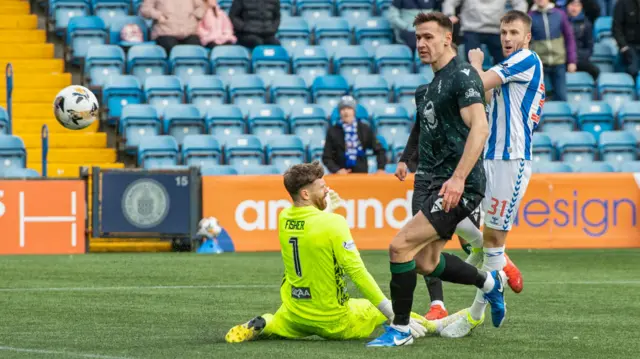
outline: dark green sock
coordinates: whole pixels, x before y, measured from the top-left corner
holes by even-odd
[[[390,289],[392,305],[395,316],[394,317],[393,324],[400,325],[408,325],[409,323],[414,291],[417,283],[417,277],[415,267],[415,260],[408,261],[410,262],[396,263],[392,262],[390,267],[392,275],[390,285]]]
[[[471,248],[472,248],[471,244],[467,243],[465,244],[463,244],[462,247],[463,251],[468,255],[472,254],[471,253]]]

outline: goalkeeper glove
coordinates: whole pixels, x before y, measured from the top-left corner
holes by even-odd
[[[412,317],[411,317],[408,325],[411,333],[414,338],[424,337],[427,333],[427,329],[420,322],[420,321]],[[391,322],[393,322],[394,314],[391,301],[384,299],[377,307],[387,318]]]
[[[329,212],[331,213],[345,204],[345,200],[341,199],[338,193],[331,189],[329,189],[329,191],[326,197],[327,205],[326,209],[325,207],[325,212]]]

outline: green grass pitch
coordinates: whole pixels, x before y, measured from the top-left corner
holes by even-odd
[[[81,256],[4,257],[0,259],[0,358],[100,358],[104,359],[227,358],[345,358],[488,358],[635,358],[640,352],[640,250],[515,251],[508,252],[523,272],[525,280],[524,290],[519,296],[507,290],[508,315],[503,329],[494,329],[489,319],[469,337],[457,340],[434,337],[422,338],[412,346],[393,349],[365,348],[366,341],[335,342],[313,339],[300,341],[261,341],[232,345],[224,343],[223,336],[229,328],[256,315],[275,311],[279,305],[278,287],[282,273],[282,264],[278,253],[235,253],[205,256],[192,254],[93,254]],[[362,252],[363,257],[370,271],[387,294],[390,275],[386,252]],[[475,288],[445,284],[445,298],[448,309],[453,312],[471,304]],[[423,314],[427,308],[427,292],[423,281],[419,281],[413,309]],[[360,295],[351,284],[350,291],[353,298]]]

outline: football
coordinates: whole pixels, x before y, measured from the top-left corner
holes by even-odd
[[[80,130],[85,128],[92,124],[98,118],[99,112],[99,106],[98,101],[94,94],[88,89],[82,86],[72,85],[61,90],[56,96],[53,104],[55,117],[59,123],[67,129],[76,130]]]
[[[204,218],[200,221],[199,226],[199,230],[198,234],[203,236],[216,238],[222,231],[222,229],[216,217],[208,217],[208,218]]]

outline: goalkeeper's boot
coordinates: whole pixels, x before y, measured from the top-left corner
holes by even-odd
[[[504,286],[503,279],[505,275],[503,271],[492,271],[487,274],[490,275],[494,278],[495,283],[493,288],[488,292],[484,293],[484,299],[488,301],[491,307],[492,321],[494,327],[500,327],[502,324],[506,316],[506,307],[504,299]]]
[[[385,325],[385,333],[371,342],[367,343],[367,347],[395,347],[409,345],[413,344],[413,337],[410,331],[404,332],[397,330],[393,326],[389,326]]]
[[[448,312],[447,311],[442,305],[438,304],[432,304],[429,311],[425,316],[426,320],[432,321],[444,318],[448,316]]]
[[[506,264],[503,269],[508,279],[507,283],[514,293],[520,293],[523,289],[523,279],[522,275],[520,271],[505,253],[504,256],[506,260]]]
[[[485,314],[484,316],[484,312],[479,320],[474,320],[471,316],[469,310],[463,310],[467,314],[459,317],[456,321],[449,325],[445,328],[440,333],[442,337],[451,338],[461,338],[466,336],[470,334],[472,330],[484,322]]]
[[[447,327],[455,322],[460,318],[462,318],[468,314],[468,309],[463,309],[455,313],[444,318],[432,321],[428,321],[429,326],[425,325],[429,333],[432,333],[432,330],[435,330],[435,333],[439,334]]]
[[[465,261],[473,266],[477,268],[482,268],[484,259],[484,255],[483,250],[482,248],[471,248],[471,253],[470,253]]]
[[[248,341],[255,339],[260,335],[266,326],[266,320],[260,316],[258,316],[243,324],[237,325],[231,328],[225,336],[226,342],[231,343],[236,343]]]

